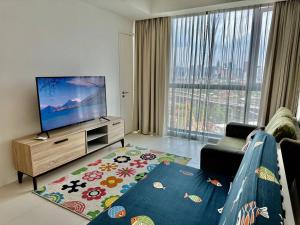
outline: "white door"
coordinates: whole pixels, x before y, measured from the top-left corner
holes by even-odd
[[[125,133],[127,134],[133,132],[133,105],[134,101],[133,97],[133,84],[134,80],[133,67],[133,34],[127,34],[119,33],[119,59],[120,93],[120,108],[121,116],[125,122]]]

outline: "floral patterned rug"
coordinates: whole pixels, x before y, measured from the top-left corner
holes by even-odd
[[[94,219],[98,215],[109,208],[111,204],[138,182],[142,179],[161,162],[167,163],[174,162],[185,165],[192,159],[185,157],[159,151],[136,146],[128,146],[123,148],[119,148],[102,158],[88,164],[71,173],[52,182],[38,189],[35,194],[90,220]]]

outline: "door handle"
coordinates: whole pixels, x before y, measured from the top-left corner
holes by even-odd
[[[125,98],[125,95],[129,93],[128,91],[122,91],[122,98]]]

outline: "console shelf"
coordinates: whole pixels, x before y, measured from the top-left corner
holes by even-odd
[[[92,140],[98,139],[104,136],[107,136],[109,134],[105,133],[100,133],[98,134],[91,134],[87,135],[87,142],[94,141]]]
[[[34,140],[38,136],[35,134],[17,139],[12,141],[12,147],[14,163],[15,167],[18,172],[18,177],[19,183],[22,183],[22,176],[25,174],[33,178],[34,190],[38,189],[37,188],[36,178],[52,170],[84,156],[88,154],[108,146],[117,142],[121,141],[122,146],[124,146],[124,122],[121,118],[115,117],[107,117],[111,121],[96,120],[83,123],[51,132],[50,134],[50,138],[44,141]]]
[[[90,153],[98,150],[106,146],[106,144],[96,143],[89,143],[88,146],[88,153]]]
[[[87,143],[87,153],[90,153],[94,151],[98,150],[102,148],[106,145],[108,144],[108,134],[104,134],[100,133],[102,134],[93,134],[93,137],[98,136],[98,137],[91,139],[93,140],[88,140]],[[90,137],[89,135],[86,137]]]

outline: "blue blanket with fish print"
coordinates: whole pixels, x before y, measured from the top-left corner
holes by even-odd
[[[258,132],[250,142],[240,166],[225,204],[221,218],[218,225],[280,225],[282,221],[282,206],[280,188],[277,159],[277,153],[276,142],[273,136],[268,135],[264,132]]]
[[[273,137],[259,131],[249,145],[238,172],[230,189],[231,178],[224,176],[210,173],[186,166],[180,165],[173,163],[163,163],[158,166],[144,179],[137,184],[111,205],[109,209],[98,216],[89,225],[169,225],[249,225],[253,224],[280,225],[282,220],[281,217],[282,211],[280,189],[278,174],[276,143]]]
[[[160,163],[152,172],[148,174],[146,178],[141,181],[122,196],[106,211],[102,213],[88,225],[131,225],[154,225],[217,225],[221,215],[218,210],[224,205],[229,189],[232,178],[225,177],[215,174],[206,173],[198,169],[173,163]]]

